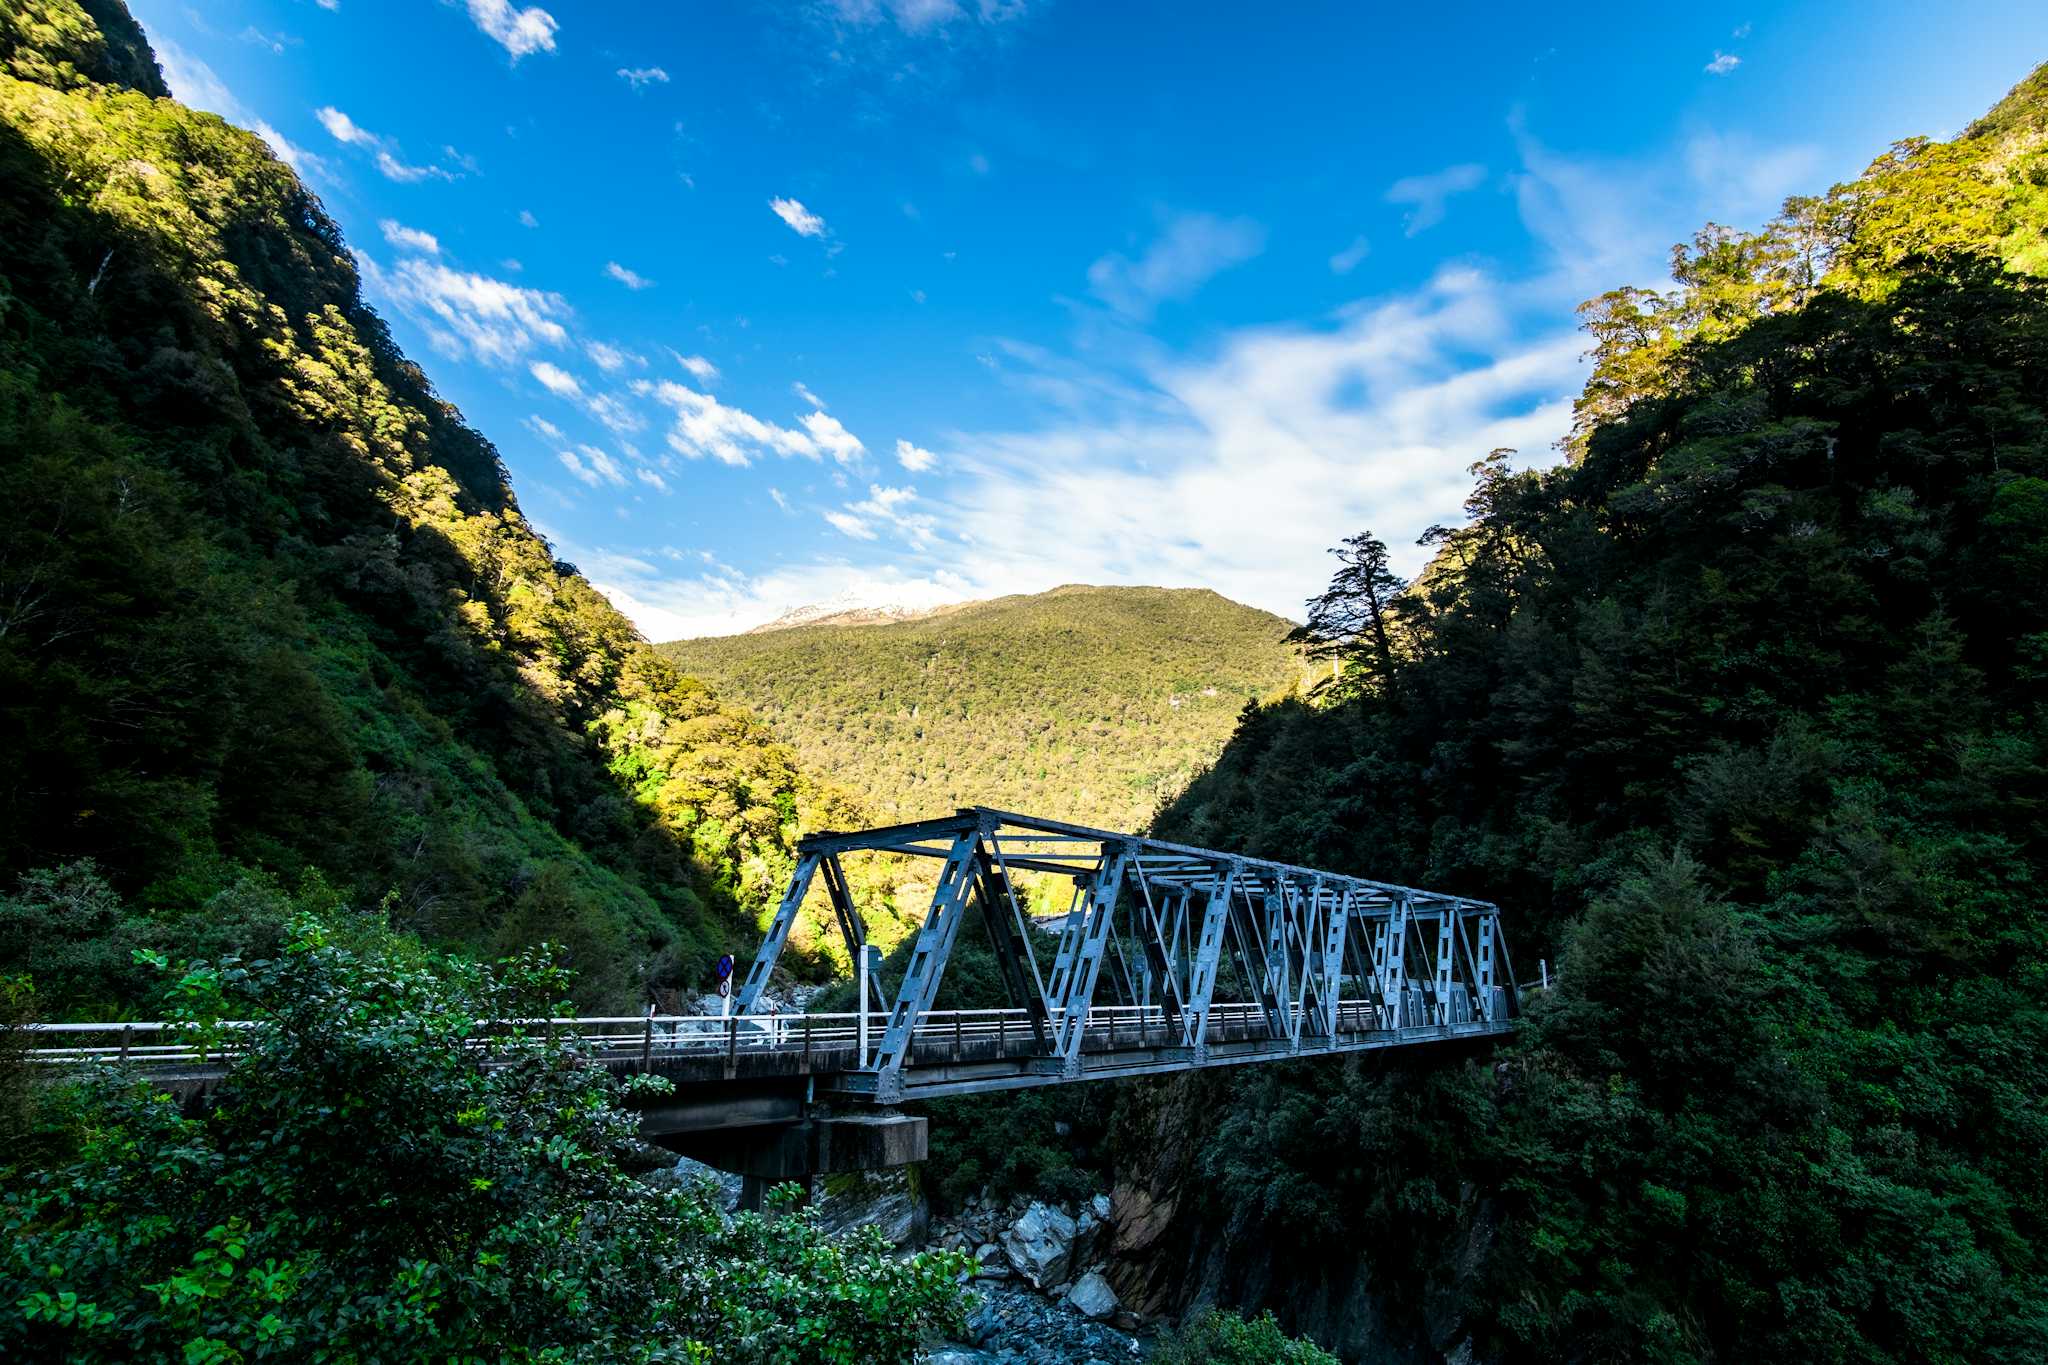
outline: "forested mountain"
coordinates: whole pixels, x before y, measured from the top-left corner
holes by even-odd
[[[550,936],[573,947],[582,999],[625,1004],[750,927],[740,921],[783,877],[804,788],[792,755],[752,718],[671,667],[527,525],[494,447],[439,397],[362,300],[356,263],[320,203],[257,137],[171,101],[139,28],[115,0],[0,4],[0,470],[9,503],[0,523],[0,898],[27,872],[68,864],[0,902],[0,972],[36,960],[45,1007],[108,1003],[124,995],[132,946],[196,947],[261,933],[273,887],[321,886],[360,905],[386,897],[394,922],[431,940],[492,950]]]
[[[661,645],[664,656],[759,712],[796,749],[806,770],[829,774],[884,819],[913,819],[981,803],[1122,829],[1136,829],[1217,755],[1247,702],[1266,699],[1305,676],[1298,652],[1285,643],[1291,623],[1204,590],[1070,586],[1044,593],[966,604],[912,620],[872,624],[819,624]]]
[[[1494,898],[1507,910],[1520,980],[1549,958],[1555,989],[1528,994],[1525,1031],[1487,1064],[1258,1068],[1164,1087],[1125,1106],[1116,1140],[1127,1220],[1118,1282],[1128,1302],[1206,1294],[1259,1303],[1363,1358],[1621,1361],[2040,1361],[2048,1332],[2048,352],[2048,67],[1955,142],[1902,141],[1861,175],[1752,234],[1711,227],[1676,250],[1670,291],[1617,290],[1586,306],[1595,364],[1563,466],[1518,473],[1499,456],[1479,464],[1468,524],[1442,537],[1419,584],[1392,579],[1366,533],[1309,628],[1349,663],[1341,689],[1261,708],[1159,824],[1163,835]]]

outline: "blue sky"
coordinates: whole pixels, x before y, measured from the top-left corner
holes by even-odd
[[[1114,4],[1072,0],[853,0],[656,4],[561,0],[133,0],[179,97],[260,131],[321,195],[359,255],[370,297],[440,388],[501,449],[529,518],[655,639],[744,629],[798,605],[829,601],[925,605],[1082,582],[1202,586],[1290,616],[1328,577],[1326,546],[1369,526],[1414,570],[1417,534],[1458,514],[1471,462],[1498,445],[1548,463],[1584,374],[1573,306],[1609,286],[1663,279],[1669,245],[1707,220],[1754,226],[1783,198],[1851,176],[1896,136],[1954,133],[2048,55],[2048,7],[2036,3],[1465,6]]]

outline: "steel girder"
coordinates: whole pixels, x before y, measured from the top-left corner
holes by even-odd
[[[872,1007],[888,1015],[879,1044],[864,1071],[849,1077],[849,1088],[891,1103],[916,1090],[904,1080],[920,1023],[929,1012],[971,902],[980,911],[1007,994],[1029,1021],[1033,1069],[1074,1080],[1090,1070],[1086,1059],[1142,1048],[1149,1056],[1202,1066],[1208,1059],[1211,1010],[1222,990],[1257,1008],[1273,1046],[1286,1053],[1341,1048],[1366,1033],[1480,1022],[1504,1025],[1516,1009],[1498,908],[1486,902],[982,807],[967,807],[948,817],[863,831],[819,833],[800,840],[797,865],[737,1001],[740,1014],[753,1012],[812,883],[820,875],[850,955],[864,951],[867,931],[840,863],[841,855],[867,851],[933,858],[943,867],[892,1000],[877,986]],[[1068,878],[1074,886],[1069,912],[1057,922],[1028,916],[1013,879],[1018,872]],[[1143,1006],[1136,1040],[1091,1034],[1090,1010],[1107,1005]],[[1050,968],[1042,967],[1036,943],[1053,939]]]

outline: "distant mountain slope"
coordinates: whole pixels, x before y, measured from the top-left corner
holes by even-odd
[[[872,625],[808,625],[749,635],[680,641],[659,646],[664,656],[759,711],[797,750],[805,767],[851,789],[885,819],[911,819],[971,803],[992,804],[1120,828],[1136,828],[1218,754],[1248,700],[1266,698],[1302,675],[1295,651],[1283,642],[1291,623],[1204,590],[1069,586],[1041,594],[973,603],[914,620]]]
[[[793,757],[752,718],[679,674],[525,522],[494,447],[441,399],[362,300],[355,262],[320,203],[257,137],[169,99],[141,31],[117,0],[0,0],[0,474],[8,499],[0,524],[0,971],[31,970],[55,1007],[69,989],[120,998],[122,981],[53,976],[66,951],[30,934],[106,935],[64,909],[6,900],[20,873],[84,856],[193,945],[219,892],[265,879],[326,882],[359,905],[388,899],[396,921],[437,941],[506,950],[545,936],[571,945],[586,999],[627,1001],[750,932],[742,919],[784,876],[800,795]]]

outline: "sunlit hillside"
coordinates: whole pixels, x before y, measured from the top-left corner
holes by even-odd
[[[1305,677],[1303,663],[1285,640],[1291,623],[1204,590],[1067,586],[1042,594],[998,599],[915,620],[873,625],[814,625],[747,635],[679,641],[659,647],[671,661],[759,711],[798,751],[805,767],[855,791],[884,819],[909,819],[966,804],[989,804],[1119,828],[1135,828],[1217,756],[1246,703],[1290,688]]]

